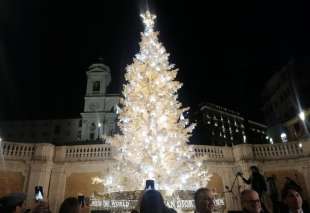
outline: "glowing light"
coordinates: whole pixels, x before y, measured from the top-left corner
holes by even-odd
[[[281,137],[282,142],[286,143],[287,141],[287,137],[286,133],[281,133],[280,137]]]
[[[305,121],[305,115],[304,111],[301,111],[298,116],[299,116],[299,118],[303,121]]]
[[[143,189],[146,180],[153,179],[158,186],[158,190],[165,190],[170,193],[176,190],[196,190],[198,186],[206,186],[209,179],[208,172],[199,159],[194,158],[195,152],[191,151],[191,147],[187,143],[195,126],[188,121],[183,115],[188,109],[182,108],[182,104],[178,100],[177,91],[181,88],[182,84],[176,80],[177,73],[178,69],[173,69],[174,65],[170,64],[168,60],[169,56],[162,44],[158,40],[158,32],[154,32],[155,18],[157,17],[148,11],[141,15],[145,27],[144,31],[141,35],[140,51],[135,57],[132,64],[127,66],[125,75],[126,83],[123,89],[122,109],[120,110],[118,125],[122,134],[113,136],[109,140],[117,153],[115,157],[113,168],[120,168],[110,170],[106,177],[102,177],[107,192],[120,191],[130,191]]]
[[[247,138],[245,137],[247,136],[243,135],[243,143],[246,143]]]
[[[302,148],[304,146],[302,145],[304,144],[300,143],[298,144],[299,148]]]
[[[272,138],[270,136],[269,142],[270,140],[270,144],[273,144],[274,143]]]

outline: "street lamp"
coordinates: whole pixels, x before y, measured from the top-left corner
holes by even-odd
[[[101,124],[102,123],[98,122],[98,141],[100,138],[100,132]]]
[[[299,116],[299,118],[303,121],[305,121],[305,115],[304,111],[301,111],[298,116]]]
[[[270,140],[270,144],[273,144],[273,140],[270,136],[269,142]]]

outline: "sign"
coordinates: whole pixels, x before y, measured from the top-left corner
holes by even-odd
[[[138,200],[102,200],[94,198],[91,198],[91,203],[90,205],[93,210],[130,210],[135,209],[138,203]],[[170,208],[176,209],[189,210],[193,210],[195,209],[194,200],[189,200],[173,199],[169,200],[169,199],[165,201],[166,206]],[[216,209],[220,209],[224,207],[225,203],[223,198],[218,198],[214,200],[215,207]]]

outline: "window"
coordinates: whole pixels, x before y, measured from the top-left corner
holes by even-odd
[[[100,81],[94,81],[93,84],[93,92],[99,92],[100,90]]]
[[[82,127],[82,120],[79,120],[79,127]]]
[[[90,133],[90,140],[94,140],[94,133]]]
[[[91,131],[95,131],[96,130],[96,126],[95,123],[92,123],[90,129]]]
[[[31,138],[36,138],[36,135],[33,131],[31,134]]]
[[[58,125],[56,125],[54,129],[54,134],[60,134],[60,126]]]
[[[42,136],[44,137],[48,136],[48,133],[46,132],[42,132]]]
[[[79,130],[77,134],[77,139],[81,139],[81,131]]]

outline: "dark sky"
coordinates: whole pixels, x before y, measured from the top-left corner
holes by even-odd
[[[132,62],[132,58],[137,51],[140,33],[143,29],[139,15],[146,6],[146,1],[131,0],[107,1],[93,1],[1,0],[0,5],[0,119],[32,119],[77,117],[82,110],[86,84],[85,70],[101,55],[112,71],[112,84],[109,91],[119,93],[122,86],[125,66]],[[180,70],[178,78],[184,85],[180,92],[180,100],[186,105],[195,109],[200,102],[212,102],[241,112],[244,116],[262,122],[260,94],[267,79],[284,65],[292,58],[297,59],[309,55],[310,39],[309,4],[299,0],[285,1],[262,0],[230,1],[185,1],[149,0],[149,8],[157,14],[157,28],[160,32],[160,39],[171,55],[170,59]]]

